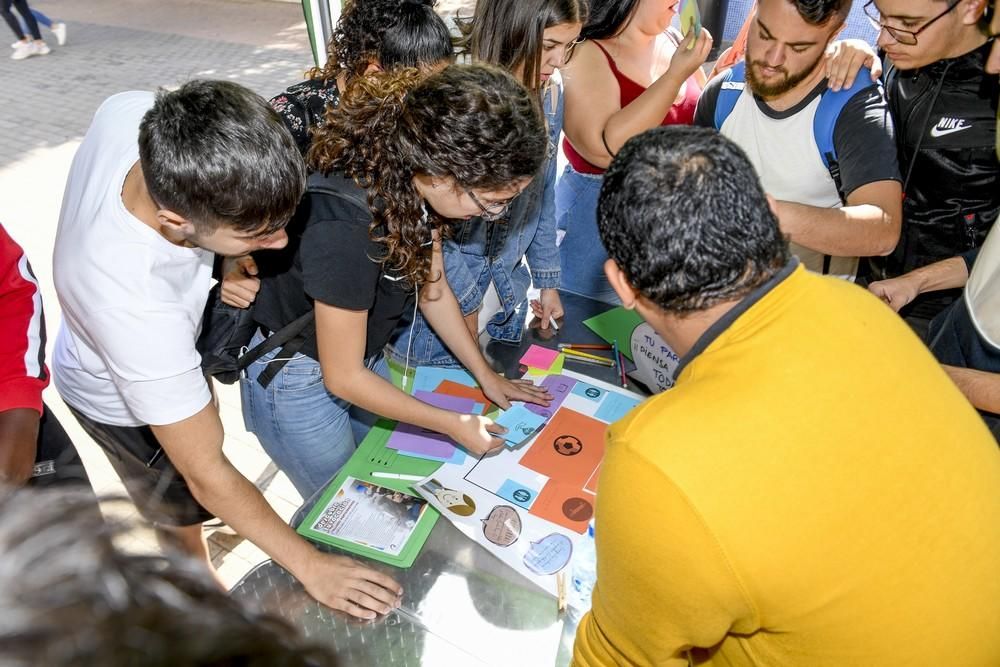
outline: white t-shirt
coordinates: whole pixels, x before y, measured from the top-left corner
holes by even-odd
[[[966,286],[964,294],[973,322],[980,336],[995,348],[1000,350],[1000,230],[995,224],[979,251]]]
[[[744,86],[731,112],[722,124],[719,132],[733,141],[744,151],[757,172],[764,189],[776,199],[822,208],[839,208],[843,206],[837,186],[817,145],[814,124],[827,83],[824,79],[795,107],[778,112],[754,95],[748,86]],[[874,84],[855,93],[842,108],[836,120],[833,138],[843,188],[846,195],[867,184],[887,180],[899,180],[893,125],[882,88]],[[857,257],[830,256],[828,270],[824,271],[825,254],[791,242],[789,247],[807,269],[851,280],[856,277],[859,261]],[[695,125],[714,127],[716,110],[722,86],[741,87],[738,83],[726,83],[724,74],[709,83],[699,101],[695,119]]]
[[[212,399],[195,346],[211,281],[213,254],[206,250],[176,246],[128,212],[120,196],[126,175],[138,160],[138,129],[144,113],[153,106],[154,94],[145,92],[126,92],[111,97],[102,104],[73,160],[63,200],[53,260],[54,280],[63,315],[53,357],[54,380],[61,397],[72,407],[99,423],[122,426],[163,425],[178,422],[199,412]]]

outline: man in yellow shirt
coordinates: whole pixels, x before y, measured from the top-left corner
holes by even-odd
[[[574,654],[576,665],[1000,665],[1000,452],[981,419],[909,328],[876,298],[858,286],[805,272],[790,255],[771,207],[747,158],[735,145],[712,130],[672,127],[655,129],[627,142],[606,174],[598,211],[600,233],[610,257],[605,269],[624,306],[636,309],[681,357],[675,387],[645,402],[610,428],[596,514],[597,577],[592,610],[580,623]]]

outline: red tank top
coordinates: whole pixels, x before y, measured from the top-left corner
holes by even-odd
[[[701,83],[692,75],[686,80],[684,93],[681,99],[673,104],[660,125],[689,125],[693,124],[696,107],[702,91]],[[608,61],[611,70],[620,87],[620,107],[624,108],[642,94],[647,89],[621,73],[611,56],[603,46],[595,41],[593,43],[603,52]],[[564,139],[563,148],[568,161],[577,172],[589,174],[602,174],[604,169],[590,163],[577,152],[570,143],[568,139]]]

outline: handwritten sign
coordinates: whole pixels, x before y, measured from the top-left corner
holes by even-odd
[[[674,375],[679,364],[679,358],[654,330],[648,323],[642,322],[632,333],[630,344],[632,355],[637,368],[636,373],[639,379],[652,390],[662,391],[673,386],[675,380]]]

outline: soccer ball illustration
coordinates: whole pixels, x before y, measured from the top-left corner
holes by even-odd
[[[564,456],[572,456],[578,454],[583,448],[583,444],[577,437],[570,435],[562,435],[554,439],[553,446],[556,452]]]

